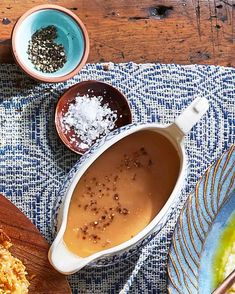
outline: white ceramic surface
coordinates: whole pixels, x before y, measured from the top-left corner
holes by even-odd
[[[191,129],[208,109],[209,105],[207,99],[203,98],[196,98],[182,113],[175,121],[173,124],[168,125],[154,124],[128,125],[116,131],[113,135],[109,135],[96,145],[81,158],[81,163],[76,171],[75,171],[66,188],[63,202],[61,206],[59,215],[60,219],[59,221],[60,225],[57,235],[49,251],[48,256],[51,263],[55,269],[64,274],[71,274],[79,270],[88,264],[106,256],[114,255],[124,251],[135,245],[157,229],[167,218],[170,212],[170,209],[177,195],[180,191],[184,181],[187,166],[183,138]],[[63,240],[63,236],[66,228],[69,206],[74,189],[82,176],[89,167],[103,152],[122,139],[134,133],[143,130],[149,130],[158,132],[167,137],[177,150],[180,158],[180,172],[175,186],[167,201],[163,207],[155,217],[144,229],[131,239],[115,247],[102,251],[96,253],[88,257],[84,258],[78,256],[68,250]]]

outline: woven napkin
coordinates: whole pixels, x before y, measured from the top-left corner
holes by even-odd
[[[97,268],[88,267],[69,277],[70,283],[74,293],[131,293],[166,293],[166,275],[167,253],[176,221],[180,211],[189,193],[194,187],[196,182],[210,164],[214,161],[234,142],[235,134],[235,69],[211,66],[190,66],[147,64],[138,65],[133,63],[121,64],[111,64],[89,64],[74,78],[64,83],[53,84],[44,84],[32,81],[21,72],[13,65],[0,65],[0,191],[29,217],[48,241],[52,242],[53,221],[52,210],[56,200],[58,190],[65,176],[74,163],[78,160],[78,156],[66,148],[59,140],[54,127],[54,112],[56,103],[63,92],[68,88],[79,81],[92,79],[108,82],[125,94],[129,100],[135,122],[152,122],[171,123],[195,97],[202,96],[206,97],[210,103],[209,111],[192,130],[185,140],[186,151],[188,156],[188,169],[184,187],[178,197],[179,205],[172,208],[173,214],[161,232],[135,254],[116,264]]]

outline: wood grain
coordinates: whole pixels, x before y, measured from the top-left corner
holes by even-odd
[[[59,0],[44,1],[40,0],[1,0],[0,5],[0,62],[8,62],[13,61],[10,51],[10,34],[15,21],[28,9],[40,4],[51,3],[65,6],[75,12],[83,21],[87,27],[91,42],[91,49],[89,62],[109,61],[118,62],[134,61],[139,62],[154,62],[188,64],[194,63],[207,64],[217,64],[229,66],[235,66],[234,17],[235,5],[232,0],[141,0],[69,0],[65,1]]]
[[[54,270],[49,263],[47,256],[49,245],[36,228],[24,214],[9,201],[4,196],[0,195],[0,227],[10,238],[13,244],[11,251],[15,256],[22,260],[25,265],[30,278],[31,276],[29,294],[47,294],[45,293],[67,294],[71,293],[71,291],[65,277]]]

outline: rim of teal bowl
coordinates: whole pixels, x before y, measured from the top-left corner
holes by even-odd
[[[86,30],[85,26],[79,17],[68,9],[58,5],[50,4],[40,5],[34,7],[26,12],[18,19],[13,28],[11,37],[12,47],[13,56],[16,62],[25,73],[34,79],[40,81],[49,83],[53,83],[62,82],[67,80],[71,78],[79,72],[86,63],[89,53],[89,44],[90,44],[87,30]],[[83,55],[79,63],[75,67],[72,71],[65,75],[60,76],[56,77],[46,77],[40,75],[33,72],[26,66],[22,63],[18,55],[16,48],[16,36],[17,30],[21,24],[26,18],[32,14],[41,10],[47,10],[45,9],[53,10],[57,10],[66,14],[73,18],[81,29],[84,39],[84,48]]]

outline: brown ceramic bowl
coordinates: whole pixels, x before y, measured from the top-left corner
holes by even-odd
[[[84,25],[80,19],[73,13],[69,10],[60,6],[54,5],[39,5],[29,10],[24,14],[20,18],[15,25],[12,32],[12,47],[13,55],[17,63],[26,74],[35,79],[40,81],[53,83],[57,82],[61,82],[69,79],[79,72],[79,71],[85,64],[87,60],[89,52],[89,41],[88,34]],[[57,35],[55,42],[64,46],[67,60],[63,67],[53,73],[44,73],[36,68],[29,58],[27,51],[29,42],[35,32],[50,25],[56,26],[57,31]]]
[[[75,152],[82,155],[89,149],[87,148],[82,148],[77,146],[83,141],[75,134],[73,129],[71,129],[66,133],[64,130],[62,123],[63,116],[67,113],[70,104],[74,102],[74,100],[77,95],[82,96],[87,95],[90,97],[103,96],[102,104],[108,104],[109,108],[117,113],[117,120],[114,129],[118,128],[125,125],[130,124],[132,120],[131,110],[127,100],[123,94],[118,90],[112,86],[108,84],[103,82],[95,81],[90,80],[81,82],[73,86],[66,91],[59,100],[56,107],[55,116],[55,121],[56,129],[60,138],[65,145],[70,149]],[[72,142],[70,139],[74,134],[76,141]]]

